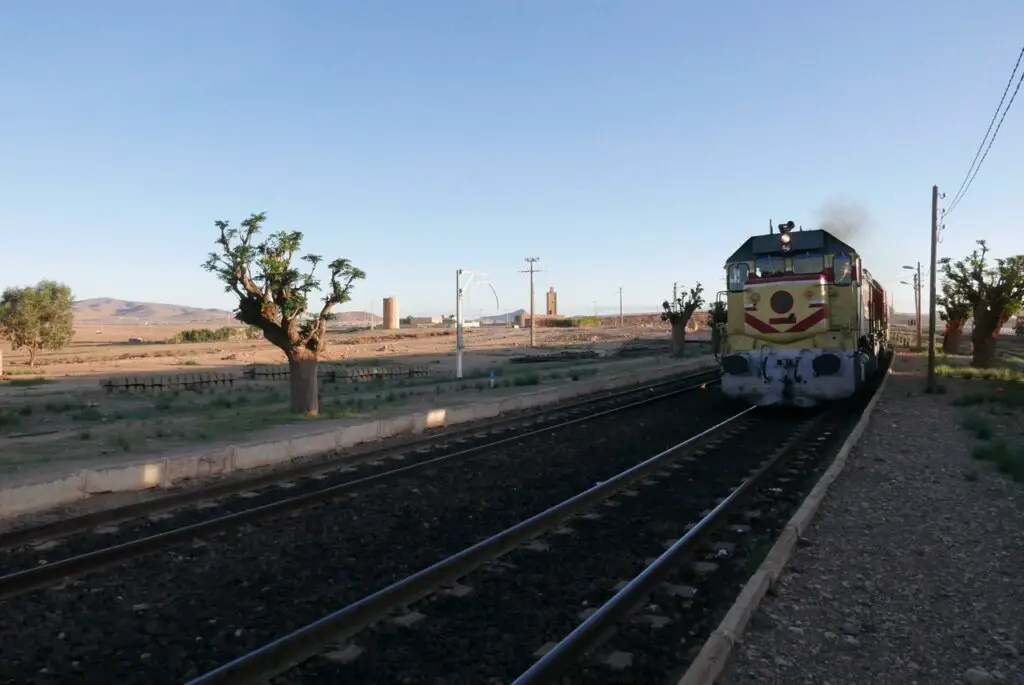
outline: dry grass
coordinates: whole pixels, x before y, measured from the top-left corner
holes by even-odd
[[[1024,382],[1024,372],[1014,368],[1002,367],[980,368],[967,365],[940,364],[936,366],[936,374],[941,377],[1010,382]]]

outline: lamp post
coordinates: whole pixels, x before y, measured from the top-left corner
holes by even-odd
[[[496,291],[491,283],[485,279],[485,275],[480,273],[462,269],[456,269],[456,311],[455,315],[456,337],[456,379],[463,379],[463,356],[465,347],[464,340],[463,300],[464,294],[474,280],[476,285],[485,285],[489,286],[495,298],[496,310],[500,311],[500,304]]]
[[[916,270],[914,266],[904,265],[902,268],[906,270],[917,271],[914,275],[913,284],[915,295],[916,338],[916,345],[919,349],[922,345],[921,298],[922,283],[921,270],[921,264],[918,260]]]

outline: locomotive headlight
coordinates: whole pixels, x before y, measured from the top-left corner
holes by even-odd
[[[781,249],[783,252],[787,252],[791,251],[792,247],[791,240],[792,242],[792,236],[788,233],[784,233],[780,235]]]

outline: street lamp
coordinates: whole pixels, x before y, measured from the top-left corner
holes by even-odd
[[[902,269],[914,272],[913,285],[915,297],[916,338],[916,345],[919,349],[922,345],[921,297],[922,282],[921,277],[921,265],[918,261],[916,267],[903,264]],[[901,283],[912,284],[901,281]]]

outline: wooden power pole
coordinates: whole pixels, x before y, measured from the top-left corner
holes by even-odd
[[[939,191],[937,185],[933,185],[931,208],[930,245],[930,291],[928,336],[929,342],[927,376],[927,383],[926,388],[928,392],[936,392],[935,365],[936,352],[935,347],[936,310],[937,299],[936,290],[937,248],[939,228],[938,209]]]
[[[529,264],[528,270],[522,270],[521,273],[530,273],[530,341],[529,343],[531,348],[535,346],[535,307],[534,274],[540,271],[533,266],[540,259],[536,257],[528,257],[524,260]]]

